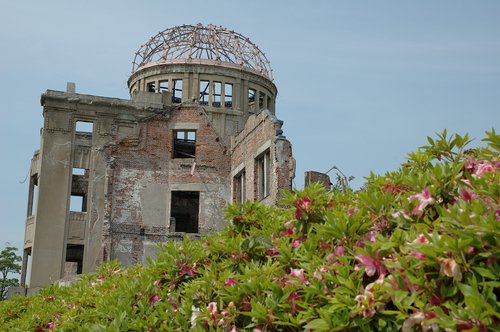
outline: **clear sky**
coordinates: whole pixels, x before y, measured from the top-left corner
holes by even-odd
[[[468,133],[479,140],[487,129],[498,129],[500,117],[500,1],[420,0],[340,1],[326,0],[292,1],[266,0],[243,1],[187,0],[183,1],[153,0],[137,1],[0,0],[0,143],[2,159],[0,177],[0,249],[7,241],[18,247],[22,246],[26,213],[28,184],[26,180],[32,155],[39,146],[39,130],[43,123],[39,97],[46,89],[65,90],[67,81],[76,82],[77,92],[111,97],[128,98],[126,82],[131,71],[133,55],[150,37],[163,30],[181,24],[212,23],[234,30],[248,37],[263,50],[271,62],[278,91],[277,116],[284,121],[284,133],[291,140],[297,162],[296,185],[302,187],[304,170],[326,171],[334,164],[347,175],[354,175],[353,187],[359,187],[369,172],[382,173],[397,169],[407,153],[426,143],[426,137],[447,128],[449,132]]]

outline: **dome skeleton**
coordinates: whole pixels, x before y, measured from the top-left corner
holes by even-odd
[[[245,36],[218,26],[211,25],[205,26],[199,24],[195,25],[184,25],[164,30],[153,37],[136,52],[133,62],[132,73],[149,65],[166,63],[193,62],[207,63],[218,65],[236,67],[255,72],[271,80],[273,79],[270,63],[263,52]]]

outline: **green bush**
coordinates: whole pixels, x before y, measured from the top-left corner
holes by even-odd
[[[326,192],[318,185],[312,185],[299,192],[285,194],[281,208],[266,207],[253,202],[228,206],[226,218],[231,222],[225,230],[196,241],[185,238],[182,242],[162,244],[158,257],[146,267],[120,268],[116,262],[105,263],[97,274],[85,275],[82,280],[69,287],[53,285],[30,297],[19,297],[0,304],[0,330],[17,331],[42,330],[115,331],[245,330],[320,331],[350,330],[361,331],[496,330],[500,324],[500,307],[498,301],[500,293],[499,245],[500,211],[500,137],[492,131],[485,140],[487,147],[467,150],[468,137],[440,135],[435,139],[428,138],[429,144],[408,155],[408,161],[397,171],[382,176],[370,175],[363,189],[357,192]]]

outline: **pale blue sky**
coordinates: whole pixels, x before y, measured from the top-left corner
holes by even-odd
[[[302,187],[304,170],[326,171],[334,164],[348,175],[355,176],[354,186],[359,187],[370,170],[380,173],[396,169],[407,153],[426,143],[425,137],[443,129],[480,138],[485,131],[498,126],[500,118],[500,1],[437,1],[433,0],[403,1],[260,1],[162,1],[48,0],[42,1],[0,0],[0,108],[1,114],[0,143],[2,159],[0,195],[0,248],[6,241],[21,248],[23,242],[28,183],[19,183],[26,178],[33,151],[39,147],[39,130],[43,123],[39,95],[47,89],[64,90],[68,80],[76,83],[78,93],[128,98],[126,83],[135,51],[152,36],[166,28],[183,24],[210,23],[226,27],[247,36],[265,52],[271,62],[278,91],[277,114],[284,122],[284,133],[292,142],[297,165],[296,184]]]

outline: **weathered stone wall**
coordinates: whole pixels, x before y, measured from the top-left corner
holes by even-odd
[[[292,156],[291,145],[289,141],[282,135],[281,125],[284,124],[268,111],[265,110],[256,115],[250,115],[242,132],[232,140],[231,157],[232,169],[231,174],[233,178],[245,170],[246,199],[253,200],[259,200],[265,204],[272,205],[277,203],[279,199],[281,190],[291,190],[291,181],[294,176],[294,168],[295,162]],[[258,197],[256,159],[268,150],[270,155],[270,191],[268,196],[261,199]]]
[[[228,175],[230,171],[230,159],[227,148],[212,127],[203,111],[198,107],[181,107],[163,115],[156,115],[140,123],[140,131],[137,137],[130,136],[116,141],[108,148],[108,174],[112,173],[112,181],[108,181],[108,188],[111,211],[109,217],[109,230],[107,236],[109,258],[119,258],[125,265],[143,261],[153,249],[155,243],[167,240],[169,232],[171,191],[200,191],[199,212],[199,233],[204,233],[224,228],[223,211],[226,204],[230,199],[230,184]],[[196,158],[173,158],[174,129],[189,129],[196,130]]]

